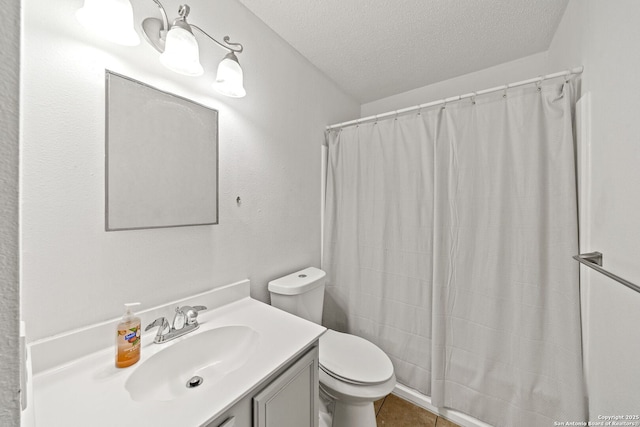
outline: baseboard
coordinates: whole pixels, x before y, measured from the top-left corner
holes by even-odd
[[[492,426],[463,413],[450,409],[437,407],[432,405],[430,397],[422,394],[402,384],[397,384],[392,393],[414,404],[453,422],[463,427],[492,427]]]

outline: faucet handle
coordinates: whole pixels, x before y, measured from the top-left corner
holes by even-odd
[[[161,317],[156,319],[152,322],[152,323],[146,326],[145,331],[147,331],[153,328],[154,327],[159,327],[157,334],[157,336],[160,336],[166,334],[170,331],[170,327],[169,323],[165,317]]]
[[[192,325],[197,323],[197,317],[199,311],[205,310],[208,308],[205,306],[184,306],[179,309],[186,317],[186,325]]]

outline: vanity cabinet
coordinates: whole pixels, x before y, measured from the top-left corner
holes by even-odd
[[[206,427],[318,427],[319,421],[318,404],[319,400],[318,371],[318,348],[316,343],[311,349],[255,387],[250,393],[212,422],[205,424]]]

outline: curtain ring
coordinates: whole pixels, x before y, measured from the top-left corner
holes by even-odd
[[[509,87],[508,88],[508,84],[505,84],[505,86],[503,92],[503,98],[507,99],[507,91]]]
[[[398,112],[396,109],[395,113],[395,117],[394,120],[397,121],[398,117]]]
[[[476,96],[477,96],[476,92],[472,92],[472,95],[470,99],[471,99],[471,103],[472,105],[476,105]]]
[[[377,125],[378,123],[378,116],[377,114],[373,117],[375,117],[375,120],[374,125]]]
[[[443,104],[441,108],[441,110],[445,110],[446,109],[447,101],[446,99],[443,99]]]
[[[541,84],[543,80],[543,76],[541,74],[535,84],[538,92],[541,92]]]
[[[571,74],[571,71],[567,71],[567,73],[565,75],[565,83],[568,84],[569,82],[569,78]]]

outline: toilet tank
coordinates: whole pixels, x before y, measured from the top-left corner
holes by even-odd
[[[275,307],[318,324],[321,324],[323,303],[324,299],[325,278],[326,274],[324,271],[314,267],[310,267],[271,281],[267,284],[271,295],[271,304]]]

